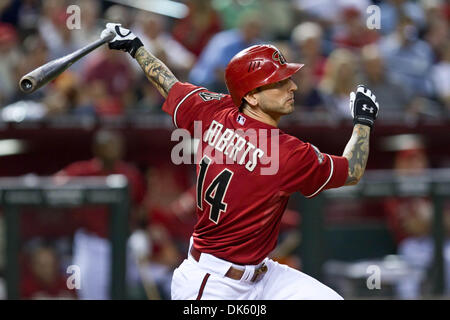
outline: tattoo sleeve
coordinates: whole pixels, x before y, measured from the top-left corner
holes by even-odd
[[[345,185],[353,185],[357,184],[362,177],[365,170],[369,152],[369,146],[370,128],[367,126],[358,124],[354,126],[352,135],[344,150],[343,156],[347,158],[349,163],[348,172],[348,176]]]
[[[167,98],[168,93],[171,88],[178,80],[163,62],[162,62],[150,53],[142,46],[138,49],[136,53],[135,58],[141,67],[144,71],[147,78],[158,90],[162,94],[164,98]]]

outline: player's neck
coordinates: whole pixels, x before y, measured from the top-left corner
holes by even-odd
[[[242,113],[254,119],[264,123],[272,126],[277,127],[281,117],[281,115],[277,116],[273,116],[268,114],[257,108],[252,108],[249,106],[247,106],[242,109]]]

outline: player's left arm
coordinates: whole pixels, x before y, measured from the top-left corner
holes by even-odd
[[[363,125],[358,124],[354,126],[352,135],[344,150],[343,157],[347,158],[348,162],[348,176],[345,185],[353,185],[357,184],[362,177],[364,173],[366,166],[368,158],[369,152],[369,145],[370,127]]]
[[[370,134],[379,111],[379,105],[374,94],[367,88],[361,85],[357,88],[356,93],[352,92],[350,95],[350,107],[353,119],[354,126],[352,135],[344,150],[343,155],[348,161],[348,176],[345,185],[354,185],[358,183],[364,174],[369,154],[369,142]]]
[[[153,55],[146,50],[142,45],[137,51],[135,58],[143,70],[147,78],[158,90],[162,94],[164,98],[167,98],[169,91],[172,87],[178,80],[173,74],[167,66]]]
[[[114,32],[116,35],[109,43],[108,45],[110,49],[122,50],[129,53],[139,64],[143,70],[148,80],[154,85],[164,98],[167,98],[169,92],[172,87],[178,80],[166,65],[152,54],[145,49],[141,40],[137,37],[129,30],[116,23],[107,23],[106,26],[101,35],[101,39]]]

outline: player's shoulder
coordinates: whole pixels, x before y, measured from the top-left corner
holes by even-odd
[[[193,97],[197,98],[201,101],[205,102],[226,101],[231,100],[231,96],[228,94],[216,92],[212,91],[205,87],[195,85],[191,83],[185,82],[178,82],[173,85],[168,95],[177,96],[182,99],[184,98]]]
[[[232,99],[229,94],[212,91],[207,88],[188,83],[177,82],[169,92],[169,96],[165,104],[170,105],[174,108],[173,113],[176,115],[179,111],[184,110],[184,111],[188,110],[196,112],[195,110],[208,110],[208,113],[223,109],[235,107],[234,106]],[[185,109],[186,104],[190,106],[190,108]]]
[[[309,145],[298,138],[289,134],[282,132],[279,137],[280,143],[280,147],[290,151],[300,148],[308,147],[306,146]]]

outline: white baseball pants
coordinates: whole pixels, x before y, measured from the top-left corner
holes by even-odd
[[[226,277],[226,273],[231,266],[245,268],[246,272],[242,278],[251,279],[254,271],[259,266],[238,266],[209,254],[202,253],[198,263],[189,253],[187,259],[175,270],[172,280],[171,293],[172,299],[177,300],[211,299],[216,300],[342,300],[343,298],[330,288],[311,277],[286,265],[281,264],[268,258],[263,261],[268,268],[267,272],[259,281],[253,282],[249,280],[236,280]]]

